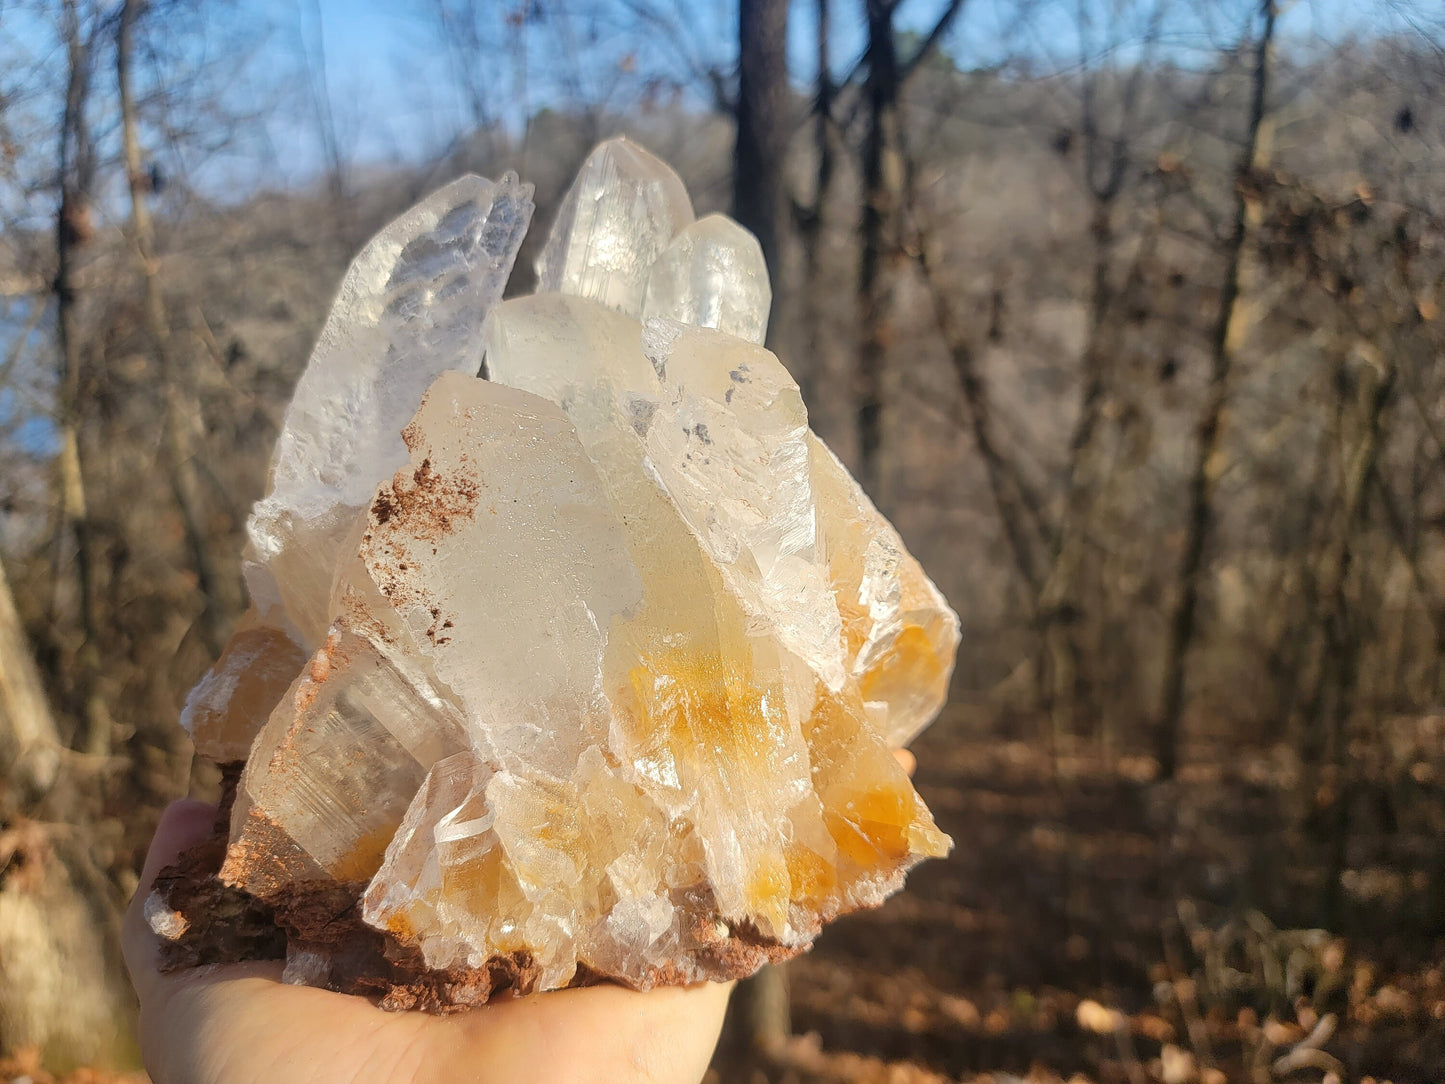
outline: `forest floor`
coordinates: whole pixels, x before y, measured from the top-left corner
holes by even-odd
[[[944,720],[917,742],[917,786],[956,846],[950,858],[923,865],[884,907],[842,919],[788,969],[794,1040],[768,1055],[749,1053],[729,1028],[709,1076],[719,1084],[819,1084],[823,1082],[1044,1081],[1184,1084],[1445,1081],[1445,802],[1440,718],[1393,721],[1388,763],[1351,758],[1346,770],[1313,778],[1307,789],[1287,750],[1196,749],[1177,783],[1156,783],[1151,760],[1099,754],[1054,756],[1038,745],[964,737],[964,725]]]

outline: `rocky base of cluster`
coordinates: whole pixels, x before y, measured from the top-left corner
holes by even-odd
[[[366,882],[299,884],[271,904],[223,883],[218,875],[226,854],[232,808],[243,762],[222,766],[222,797],[210,837],[183,852],[176,862],[159,872],[145,915],[162,942],[160,968],[167,973],[205,965],[286,960],[287,980],[376,1000],[382,1009],[450,1014],[479,1007],[495,997],[532,993],[540,971],[526,952],[494,957],[482,968],[429,969],[417,949],[363,922],[359,906]],[[708,955],[711,981],[730,981],[751,975],[764,965],[789,959],[809,947],[789,948],[745,928],[719,936],[723,924],[700,920],[696,938],[716,946]],[[617,981],[581,965],[567,988],[579,988]],[[685,978],[659,970],[650,986],[683,985]]]

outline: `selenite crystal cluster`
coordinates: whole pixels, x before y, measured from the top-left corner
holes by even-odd
[[[229,839],[162,878],[147,911],[181,962],[286,951],[288,980],[382,994],[384,1005],[445,1010],[480,1003],[501,987],[527,992],[611,979],[636,987],[737,977],[806,948],[831,917],[884,900],[914,863],[950,848],[893,755],[941,709],[958,643],[958,618],[841,464],[811,432],[796,382],[762,343],[772,294],[757,240],[726,216],[695,217],[678,175],[635,144],[618,138],[596,148],[568,194],[539,261],[536,294],[500,300],[532,211],[530,185],[463,177],[378,233],[352,265],[287,412],[265,495],[250,518],[245,574],[254,606],[224,654],[191,694],[182,717],[201,754],[224,764],[245,761],[229,811]]]

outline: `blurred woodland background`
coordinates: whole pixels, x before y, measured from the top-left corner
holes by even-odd
[[[537,185],[538,215],[512,284],[521,293],[561,192],[597,139],[626,131],[679,168],[701,211],[730,210],[758,235],[775,273],[771,343],[800,380],[817,429],[854,469],[961,614],[965,634],[950,708],[918,745],[920,789],[958,847],[882,910],[841,921],[809,956],[740,994],[712,1074],[719,1081],[1421,1081],[1445,1079],[1445,46],[1445,10],[1418,0],[733,0],[421,0],[397,9],[393,85],[417,97],[380,148],[364,113],[327,71],[321,5],[169,0],[0,0],[0,1080],[110,1080],[92,1066],[134,1068],[130,994],[116,954],[117,923],[160,808],[188,791],[213,798],[216,784],[175,723],[179,704],[244,608],[238,554],[285,403],[349,258],[380,224],[458,173],[516,171]]]

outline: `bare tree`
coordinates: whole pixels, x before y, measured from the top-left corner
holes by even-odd
[[[1120,206],[1133,194],[1141,174],[1142,110],[1147,81],[1155,75],[1155,55],[1169,0],[1150,0],[1146,3],[1110,6],[1102,13],[1082,3],[1073,11],[1078,47],[1065,108],[1074,112],[1062,138],[1055,136],[1055,148],[1068,157],[1077,141],[1079,179],[1089,207],[1088,232],[1090,255],[1086,332],[1080,363],[1078,406],[1067,449],[1062,508],[1056,525],[1047,534],[1051,552],[1038,587],[1036,608],[1045,660],[1039,671],[1041,697],[1050,716],[1055,742],[1078,729],[1083,706],[1095,712],[1101,707],[1087,691],[1090,672],[1082,649],[1085,583],[1094,550],[1095,517],[1107,482],[1102,448],[1106,416],[1119,390],[1115,371],[1123,343],[1121,306],[1148,259],[1150,243],[1137,245],[1127,271],[1121,276]],[[1117,56],[1128,47],[1138,53],[1122,70]],[[1102,16],[1108,24],[1098,31],[1094,24]]]
[[[92,202],[97,160],[88,113],[94,57],[102,31],[100,12],[81,9],[76,0],[64,0],[61,9],[61,38],[66,51],[67,77],[58,137],[60,199],[56,219],[56,330],[61,366],[57,415],[61,446],[59,468],[61,482],[62,532],[57,541],[56,585],[60,584],[59,560],[66,541],[74,545],[82,636],[75,679],[86,722],[84,745],[89,752],[104,753],[109,750],[111,719],[96,687],[99,658],[97,603],[98,563],[87,504],[79,425],[85,354],[84,337],[79,320],[76,269],[78,253],[94,233]]]
[[[1177,576],[1177,597],[1170,621],[1164,661],[1162,710],[1156,736],[1156,755],[1164,778],[1173,778],[1179,763],[1185,693],[1186,659],[1196,633],[1198,601],[1205,549],[1214,522],[1221,429],[1230,388],[1231,374],[1241,332],[1240,317],[1241,272],[1252,219],[1257,221],[1258,207],[1250,180],[1261,165],[1261,136],[1265,121],[1277,11],[1273,0],[1263,0],[1258,16],[1259,28],[1252,41],[1254,54],[1246,127],[1235,172],[1234,199],[1230,230],[1224,246],[1225,269],[1210,342],[1211,366],[1206,400],[1199,419],[1196,451],[1190,479],[1185,542]]]
[[[162,447],[167,471],[204,601],[201,620],[205,644],[213,656],[219,655],[225,639],[229,611],[236,606],[235,592],[226,590],[226,582],[218,570],[204,522],[204,500],[191,434],[198,412],[194,398],[186,393],[186,368],[177,354],[163,296],[152,222],[146,200],[151,188],[151,175],[145,167],[140,142],[138,112],[132,87],[131,71],[135,52],[135,26],[146,4],[141,0],[125,0],[119,13],[116,52],[116,74],[121,117],[124,162],[131,205],[131,238],[144,282],[144,321],[158,358],[163,389]]]
[[[432,0],[431,6],[439,39],[446,55],[452,82],[465,102],[468,122],[474,131],[489,129],[496,121],[495,107],[492,99],[496,91],[494,69],[487,61],[494,48],[484,24],[482,5],[468,2],[458,3],[453,0]]]
[[[774,293],[768,328],[768,340],[774,339],[785,294],[781,248],[785,227],[784,168],[790,134],[787,49],[790,0],[740,0],[738,11],[738,87],[733,110],[736,128],[733,154],[732,215],[757,237],[772,280]],[[780,965],[766,967],[738,990],[738,1010],[751,1046],[764,1051],[778,1048],[791,1034],[789,987],[786,968]]]
[[[4,567],[0,564],[0,960],[4,960],[5,982],[0,984],[0,1052],[28,1044],[40,1046],[58,1061],[114,1058],[125,1010],[105,936],[107,900],[99,901],[102,913],[98,916],[83,886],[98,887],[83,846],[55,836],[66,829],[29,819],[52,792],[62,763],[62,744],[12,598]],[[85,863],[89,878],[71,872],[76,863]]]
[[[858,280],[858,303],[860,322],[856,418],[859,474],[863,486],[878,497],[881,480],[880,455],[883,439],[883,372],[886,350],[884,339],[885,279],[882,273],[886,246],[885,232],[893,211],[894,193],[890,188],[885,159],[896,118],[899,81],[894,24],[895,0],[865,0],[867,23],[866,129],[861,152],[862,207]]]
[[[0,762],[4,767],[0,783],[0,824],[12,818],[18,810],[39,799],[54,782],[59,765],[61,741],[12,596],[4,566],[0,563]],[[6,805],[18,807],[7,810]]]
[[[802,355],[811,364],[794,367],[812,407],[811,384],[815,373],[828,371],[825,291],[822,285],[823,260],[822,249],[828,212],[832,199],[835,178],[834,129],[833,104],[835,89],[831,63],[831,0],[816,0],[814,30],[816,69],[811,115],[813,170],[813,188],[809,197],[792,199],[792,218],[802,251],[802,278],[800,286],[799,329],[807,339]]]
[[[962,11],[962,0],[950,0],[911,57],[899,57],[895,19],[900,0],[864,0],[867,38],[863,98],[866,107],[859,165],[862,193],[857,291],[859,318],[859,339],[856,396],[859,480],[876,498],[882,481],[880,458],[883,441],[888,276],[884,273],[890,257],[897,252],[898,205],[902,181],[897,131],[899,98],[904,81],[937,46]]]
[[[776,326],[784,280],[781,253],[782,236],[785,228],[784,165],[790,133],[788,101],[787,56],[789,0],[741,0],[738,11],[738,90],[735,109],[736,131],[733,160],[733,216],[756,235],[773,278],[775,292],[770,326]]]

